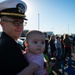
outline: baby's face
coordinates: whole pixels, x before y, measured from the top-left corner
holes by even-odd
[[[39,34],[35,34],[31,36],[28,40],[28,48],[29,52],[36,54],[43,53],[45,49],[45,37],[43,35]]]

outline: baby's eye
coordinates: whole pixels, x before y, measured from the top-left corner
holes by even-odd
[[[45,44],[45,42],[42,42],[42,44]]]
[[[37,44],[37,41],[32,42],[35,44]]]

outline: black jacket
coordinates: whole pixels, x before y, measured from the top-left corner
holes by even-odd
[[[21,49],[17,43],[17,41],[16,43],[14,39],[13,39],[5,33],[3,31],[0,39],[0,75],[15,75],[21,71],[26,67],[29,65],[26,58],[23,56]]]

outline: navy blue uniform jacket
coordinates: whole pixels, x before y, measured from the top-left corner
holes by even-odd
[[[29,65],[26,58],[23,56],[21,49],[17,43],[17,41],[16,43],[14,39],[13,39],[5,33],[3,31],[0,39],[0,75],[15,75],[21,71],[26,67]]]

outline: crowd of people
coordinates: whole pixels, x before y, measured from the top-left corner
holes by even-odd
[[[68,34],[65,34],[60,36],[56,35],[52,35],[48,38],[47,42],[47,46],[49,50],[50,50],[50,53],[51,57],[56,57],[58,60],[63,58],[65,60],[67,55],[69,55],[70,56],[73,45],[73,41],[74,43],[73,38],[70,38]],[[72,39],[72,40],[71,41],[71,39]],[[49,46],[50,47],[48,47],[48,46]],[[49,48],[50,48],[51,49],[49,49]]]
[[[74,50],[75,43],[74,45],[75,40],[74,42],[74,37],[67,35],[69,34],[65,34],[60,36],[57,35],[53,35],[49,36],[48,40],[47,38],[47,44],[49,45],[46,46],[48,49],[51,57],[56,57],[58,61],[59,60],[62,60],[62,58],[65,62],[66,57],[72,56],[71,55],[71,51]]]

